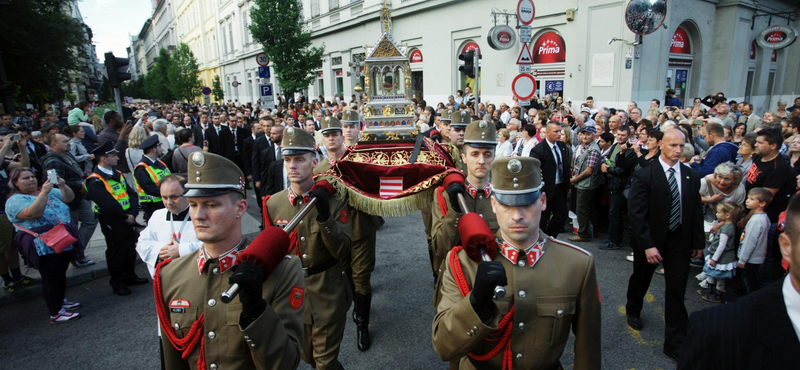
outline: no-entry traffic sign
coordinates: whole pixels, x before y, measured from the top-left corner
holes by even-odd
[[[533,77],[529,74],[518,74],[514,79],[512,83],[512,91],[515,96],[520,100],[527,100],[531,98],[535,93],[536,87],[536,83]]]
[[[519,0],[517,7],[517,15],[519,22],[523,25],[530,25],[535,17],[535,8],[533,0]]]

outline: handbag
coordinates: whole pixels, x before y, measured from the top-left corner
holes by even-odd
[[[77,240],[66,228],[64,223],[60,221],[54,208],[48,199],[48,205],[53,209],[59,223],[43,234],[39,234],[31,231],[21,226],[14,224],[17,228],[41,240],[58,254],[62,253],[66,248],[77,242]]]

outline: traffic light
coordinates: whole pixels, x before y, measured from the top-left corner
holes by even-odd
[[[459,67],[459,71],[466,74],[469,78],[475,78],[475,51],[469,51],[459,55],[458,59],[464,61],[464,65]]]
[[[107,75],[111,88],[118,88],[123,81],[131,80],[131,74],[127,72],[128,68],[129,60],[128,58],[116,58],[112,52],[107,52],[105,55],[105,61],[104,63],[107,70]]]

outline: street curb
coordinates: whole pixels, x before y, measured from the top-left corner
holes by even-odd
[[[67,288],[82,284],[108,276],[109,274],[105,261],[97,261],[96,264],[80,268],[77,273],[67,276]],[[25,301],[42,296],[41,284],[37,284],[21,289],[21,294],[17,296],[0,290],[0,307],[16,303]],[[261,231],[245,234],[244,237],[252,241]],[[144,263],[137,255],[136,265]]]
[[[108,276],[109,274],[106,263],[103,262],[80,268],[79,272],[67,277],[66,287],[70,287],[75,286]],[[41,297],[42,293],[40,284],[22,288],[20,295],[14,295],[4,291],[0,292],[0,307],[29,300],[33,298]],[[143,263],[137,256],[136,265]]]

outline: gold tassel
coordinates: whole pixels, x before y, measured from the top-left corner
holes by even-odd
[[[432,200],[434,187],[397,199],[375,199],[364,195],[348,187],[334,177],[326,174],[320,174],[318,180],[324,179],[329,181],[337,191],[335,197],[341,201],[347,198],[348,204],[358,210],[366,213],[372,215],[384,217],[400,217],[417,211],[430,205]]]

